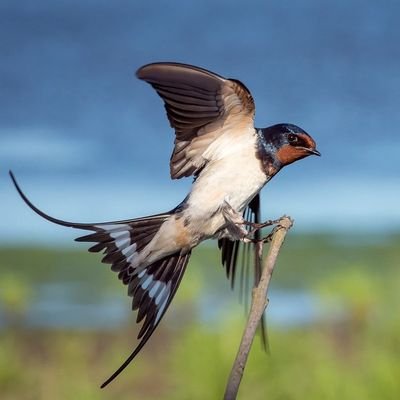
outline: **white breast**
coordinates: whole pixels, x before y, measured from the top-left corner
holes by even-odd
[[[268,180],[261,168],[260,160],[256,159],[256,135],[252,131],[250,136],[245,135],[239,136],[233,144],[231,139],[218,147],[220,157],[208,163],[193,185],[188,200],[188,207],[185,213],[194,228],[204,230],[210,235],[214,234],[224,223],[222,216],[218,211],[221,205],[226,201],[236,210],[241,212]]]

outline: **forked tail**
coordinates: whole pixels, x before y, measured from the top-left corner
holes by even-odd
[[[123,364],[100,386],[103,388],[119,375],[142,349],[160,322],[174,296],[184,274],[190,255],[190,251],[177,251],[148,264],[142,256],[144,250],[148,247],[162,224],[171,216],[173,212],[134,219],[99,223],[77,223],[65,221],[50,216],[34,206],[22,191],[10,170],[11,178],[18,192],[26,204],[36,213],[50,222],[69,227],[91,231],[90,234],[77,238],[76,241],[96,243],[88,251],[93,252],[103,252],[104,256],[102,262],[111,264],[111,269],[118,273],[118,277],[128,288],[128,295],[132,297],[132,310],[138,310],[137,323],[143,322],[138,335],[140,342]]]

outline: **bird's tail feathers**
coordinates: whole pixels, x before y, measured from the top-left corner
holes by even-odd
[[[162,224],[174,214],[174,210],[170,212],[136,219],[97,223],[77,223],[65,221],[49,216],[34,205],[21,190],[14,176],[10,170],[11,178],[18,192],[26,204],[35,212],[42,217],[51,222],[64,226],[91,231],[91,233],[75,239],[80,242],[90,242],[95,243],[89,248],[89,252],[103,252],[104,256],[102,262],[111,264],[111,269],[118,273],[118,277],[128,288],[128,295],[132,297],[132,310],[138,310],[137,323],[144,321],[137,337],[140,341],[129,357],[113,375],[102,384],[103,388],[120,374],[139,352],[148,340],[160,322],[174,296],[184,274],[190,255],[190,250],[176,249],[155,259],[150,260],[147,256],[153,247],[150,243],[154,239]]]
[[[149,244],[156,234],[163,223],[174,213],[173,211],[165,213],[133,219],[94,223],[80,223],[67,221],[52,217],[35,206],[26,196],[18,184],[12,172],[10,171],[11,178],[19,194],[25,203],[37,214],[43,218],[53,223],[64,226],[83,230],[92,231],[90,234],[79,237],[75,240],[79,242],[92,242],[95,244],[87,250],[91,252],[104,252],[104,256],[101,262],[111,264],[111,269],[119,274],[118,277],[122,280],[124,284],[128,284],[130,279],[130,272],[145,260],[140,256],[143,249]]]

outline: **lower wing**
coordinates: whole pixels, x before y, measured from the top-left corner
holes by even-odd
[[[218,239],[218,246],[221,250],[222,263],[226,270],[227,277],[230,280],[232,289],[234,288],[236,280],[239,279],[239,298],[245,303],[246,308],[248,308],[248,301],[250,294],[250,278],[253,273],[252,288],[257,287],[261,277],[261,261],[257,254],[257,249],[254,243],[244,243],[238,240],[234,241],[227,238]],[[244,219],[249,222],[260,223],[260,196],[258,193],[248,205],[243,214]],[[266,326],[265,316],[263,315],[260,326],[262,343],[265,350],[269,353],[269,347]],[[257,230],[254,234],[254,240],[261,240],[261,233]],[[237,276],[238,263],[240,269],[239,278]]]

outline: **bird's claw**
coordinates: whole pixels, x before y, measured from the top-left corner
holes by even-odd
[[[288,216],[284,215],[283,216],[277,219],[273,220],[268,220],[262,223],[252,223],[254,222],[245,221],[246,224],[250,225],[253,229],[249,231],[249,235],[247,237],[251,242],[256,243],[258,242],[267,243],[271,241],[274,235],[278,230],[283,228],[283,226],[279,223],[283,220],[282,219],[287,217]],[[268,234],[264,237],[260,239],[250,239],[249,237],[253,235],[255,232],[263,228],[271,225],[275,225],[270,233]]]
[[[250,226],[252,228],[249,232],[249,235],[253,235],[256,231],[260,230],[268,226],[270,226],[278,224],[280,222],[281,218],[274,220],[269,220],[265,221],[262,223],[255,223],[247,221],[244,222],[245,224]]]

